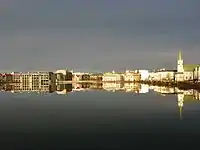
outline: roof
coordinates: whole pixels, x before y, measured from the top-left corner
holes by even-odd
[[[189,64],[182,66],[184,67],[184,71],[187,71],[185,72],[190,71],[194,71],[195,68],[199,66],[200,66],[199,64]]]
[[[108,72],[104,73],[104,75],[122,75],[124,73],[117,73]]]
[[[161,71],[156,71],[159,72],[177,72],[177,70],[159,70]]]

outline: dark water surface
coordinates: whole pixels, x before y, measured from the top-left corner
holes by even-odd
[[[75,92],[65,95],[48,94],[46,95],[35,95],[4,93],[0,93],[0,143],[4,150],[11,149],[19,150],[24,149],[30,150],[31,149],[53,149],[57,150],[62,149],[120,149],[124,150],[129,149],[147,149],[151,148],[170,149],[186,147],[191,148],[197,145],[200,140],[200,103],[198,100],[184,103],[184,106],[181,119],[176,95],[166,96],[159,96],[152,92],[139,95],[131,93],[119,92],[106,92],[100,91],[98,92]]]

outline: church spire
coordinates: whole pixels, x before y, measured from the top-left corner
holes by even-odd
[[[180,51],[179,49],[178,56],[178,60],[183,60],[182,53],[181,49]]]

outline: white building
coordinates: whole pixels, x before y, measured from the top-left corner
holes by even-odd
[[[175,79],[176,70],[160,70],[153,72],[149,73],[149,80],[154,81],[174,81]]]
[[[115,73],[114,70],[111,74],[111,72],[105,73],[103,74],[102,81],[105,82],[120,82],[124,80],[123,74],[119,73]]]
[[[148,80],[149,76],[149,71],[147,70],[139,70],[139,72],[141,75],[141,80],[143,81]]]
[[[197,66],[194,70],[194,80],[198,82],[200,82],[200,66]]]
[[[184,65],[183,56],[182,58],[182,54],[179,50],[177,64],[177,68],[176,81],[193,81],[194,79],[194,74],[196,67],[197,69],[196,71],[199,72],[197,71],[198,69],[198,68],[200,65],[194,64],[188,64]]]

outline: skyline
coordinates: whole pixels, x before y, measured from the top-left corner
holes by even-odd
[[[200,4],[199,0],[173,0],[163,1],[153,0],[149,2],[143,0],[106,1],[91,1],[87,0],[83,1],[78,0],[70,1],[72,0],[65,1],[59,0],[55,1],[37,0],[4,0],[0,2],[0,47],[1,51],[0,58],[0,70],[10,71],[11,70],[18,70],[23,71],[40,69],[49,70],[63,68],[76,69],[82,71],[103,71],[133,69],[173,68],[176,67],[177,52],[181,48],[183,51],[183,56],[186,63],[198,63],[198,57],[200,53],[200,11],[198,7]]]

